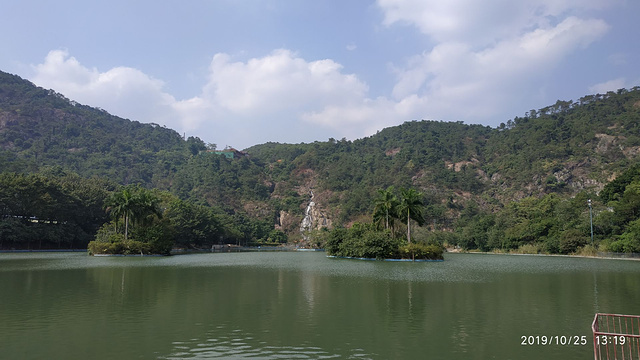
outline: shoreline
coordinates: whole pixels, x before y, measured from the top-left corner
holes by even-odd
[[[330,255],[325,256],[328,258],[345,259],[357,260],[372,261],[379,261],[402,262],[442,262],[445,260],[435,259],[403,259],[385,258],[385,259],[367,258],[349,257]]]
[[[494,255],[506,255],[529,256],[561,257],[577,258],[599,259],[616,260],[623,260],[640,261],[640,254],[634,253],[629,253],[629,255],[624,255],[627,253],[620,253],[620,256],[607,256],[597,255],[593,256],[585,255],[559,254],[540,254],[542,253],[535,254],[521,253],[499,252],[491,252],[469,251],[464,251],[460,249],[446,249],[446,253],[457,254],[471,254]]]

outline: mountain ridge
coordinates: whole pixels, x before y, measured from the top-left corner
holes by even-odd
[[[35,172],[44,167],[61,167],[86,177],[97,176],[106,177],[122,184],[135,183],[170,191],[183,198],[210,205],[220,205],[233,213],[255,217],[284,230],[295,239],[300,237],[299,230],[313,193],[317,222],[311,228],[318,229],[330,224],[339,226],[365,219],[371,211],[371,203],[378,189],[390,187],[413,187],[422,191],[428,203],[429,228],[452,230],[468,209],[475,207],[484,212],[495,212],[520,199],[556,194],[565,199],[584,192],[595,194],[629,166],[638,162],[640,151],[640,88],[585,96],[576,101],[562,101],[538,110],[532,110],[497,127],[428,120],[410,121],[380,130],[374,135],[352,141],[332,139],[300,144],[263,143],[247,148],[248,157],[233,159],[207,154],[204,142],[195,136],[184,140],[176,131],[153,124],[143,124],[113,116],[102,110],[78,104],[51,90],[42,89],[16,76],[0,72],[0,163],[4,171]]]

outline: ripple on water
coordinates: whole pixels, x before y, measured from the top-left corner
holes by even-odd
[[[343,354],[332,353],[316,346],[273,344],[257,340],[253,334],[244,332],[240,329],[229,329],[225,326],[216,326],[206,333],[206,340],[196,339],[191,339],[187,341],[173,341],[173,352],[167,355],[158,357],[162,359],[206,359],[213,358],[236,359],[263,359],[267,360],[276,359],[330,359],[345,358]],[[373,359],[373,355],[360,348],[353,348],[347,359]],[[234,334],[231,337],[225,334]]]

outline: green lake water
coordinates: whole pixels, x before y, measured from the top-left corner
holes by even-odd
[[[417,263],[376,262],[327,258],[324,253],[266,252],[182,255],[169,257],[93,257],[77,253],[0,254],[0,359],[329,359],[593,359],[593,343],[590,326],[596,311],[640,315],[640,261],[554,257],[464,254],[445,254],[445,262]],[[521,345],[522,336],[586,336],[587,345]]]

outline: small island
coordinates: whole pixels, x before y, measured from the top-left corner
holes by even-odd
[[[220,246],[219,242],[239,235],[234,223],[226,216],[217,212],[211,207],[196,204],[187,200],[182,200],[169,192],[143,188],[138,185],[129,185],[121,187],[106,197],[104,203],[104,210],[110,217],[110,221],[105,223],[98,229],[94,239],[88,245],[89,255],[170,255],[173,249],[204,249]],[[277,246],[287,242],[287,236],[279,230],[263,231],[263,239],[255,235],[256,240],[249,244],[256,246],[260,245]],[[236,234],[228,234],[235,229]],[[250,225],[256,222],[246,221]]]
[[[378,190],[378,196],[375,201],[372,223],[355,223],[349,228],[337,228],[327,231],[323,235],[324,246],[328,256],[343,258],[370,259],[384,260],[439,261],[443,260],[443,247],[438,243],[422,239],[420,242],[412,242],[411,233],[411,226],[412,220],[422,225],[424,221],[423,211],[424,207],[423,195],[414,189],[401,189],[399,198],[394,192],[393,187]],[[406,234],[398,234],[400,228],[406,221]],[[402,225],[396,223],[396,220],[400,220]]]

